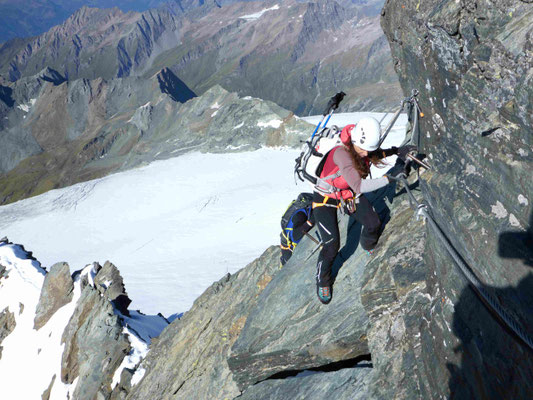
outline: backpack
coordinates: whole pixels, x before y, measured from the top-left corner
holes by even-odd
[[[281,219],[282,237],[288,238],[290,242],[293,242],[293,238],[292,234],[294,225],[292,220],[295,215],[299,212],[303,212],[309,218],[311,210],[313,194],[311,193],[300,193],[297,198],[291,202],[283,215]]]
[[[321,173],[328,153],[334,148],[342,144],[340,136],[341,129],[334,125],[332,127],[324,129],[313,137],[306,141],[300,155],[295,161],[295,165],[294,172],[303,183],[306,180],[315,186]]]

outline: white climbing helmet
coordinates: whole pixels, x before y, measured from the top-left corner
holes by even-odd
[[[380,139],[381,132],[381,128],[379,122],[375,118],[371,117],[364,117],[358,122],[354,128],[351,133],[351,140],[353,144],[364,150],[368,151],[372,151],[377,150]]]

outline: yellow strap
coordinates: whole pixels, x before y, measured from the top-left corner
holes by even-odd
[[[328,204],[327,205],[327,201],[331,198],[329,196],[325,196],[324,199],[324,201],[320,203],[316,203],[314,202],[312,203],[312,207],[313,209],[319,207],[326,206],[331,207],[340,208],[340,203],[336,205]]]
[[[327,202],[329,199],[329,197],[328,196],[324,196],[324,199],[322,203],[318,203],[314,202],[312,203],[312,207],[313,209],[317,207],[325,206]]]
[[[290,240],[289,236],[283,231],[282,234],[287,243],[288,247],[286,247],[280,244],[280,247],[285,250],[289,250],[293,251],[296,246],[296,244]]]

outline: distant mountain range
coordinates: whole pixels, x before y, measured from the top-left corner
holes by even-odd
[[[382,110],[398,102],[400,91],[393,69],[389,48],[379,25],[378,6],[381,2],[366,2],[361,6],[346,2],[350,7],[344,7],[334,0],[321,0],[316,3],[291,1],[242,2],[226,1],[223,7],[206,3],[200,8],[196,2],[169,2],[165,7],[140,13],[132,12],[125,13],[117,8],[105,10],[83,7],[60,25],[37,37],[12,40],[0,46],[0,74],[10,81],[37,74],[46,66],[56,70],[68,80],[138,76],[148,78],[167,66],[196,93],[201,94],[217,83],[228,90],[273,101],[301,115],[321,112],[328,97],[342,89],[348,94],[343,111]]]
[[[45,32],[55,25],[60,24],[76,11],[84,6],[100,8],[109,8],[116,7],[123,11],[145,11],[151,8],[162,7],[170,7],[176,10],[184,11],[205,5],[222,6],[235,3],[239,0],[116,0],[0,0],[0,21],[2,28],[0,32],[0,43],[11,39],[29,37],[39,35]],[[378,7],[382,7],[384,0],[338,0],[337,2],[345,6],[354,5],[364,8],[375,9],[375,4],[378,3]],[[255,0],[240,0],[242,2]]]
[[[302,134],[308,131],[310,125],[273,103],[250,97],[241,98],[216,85],[199,97],[168,69],[161,70],[150,79],[139,77],[67,81],[57,71],[46,69],[34,76],[22,78],[5,89],[0,106],[0,204],[7,203],[54,189],[103,176],[113,172],[147,164],[155,160],[175,157],[190,151],[228,152],[258,149],[263,146],[298,145]]]
[[[62,23],[77,10],[84,6],[88,6],[102,8],[117,7],[124,11],[144,11],[150,8],[156,7],[164,3],[169,0],[2,0],[0,3],[0,21],[2,28],[0,32],[0,43],[11,39],[35,36],[47,31],[53,26]]]

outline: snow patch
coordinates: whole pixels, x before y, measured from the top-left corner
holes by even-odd
[[[258,122],[257,126],[264,128],[269,127],[276,128],[276,129],[280,127],[282,125],[283,121],[278,119],[275,119],[268,122]]]
[[[517,218],[511,213],[509,216],[509,222],[511,226],[516,227],[520,227],[521,225]]]
[[[213,105],[212,104],[210,108],[213,109],[218,109],[222,106],[217,102],[219,101],[215,102]]]
[[[518,151],[519,155],[523,157],[526,157],[528,154],[527,150],[525,150],[521,148]]]
[[[17,108],[27,113],[31,110],[29,109],[34,106],[37,100],[35,97],[34,99],[30,99],[28,103],[18,105]]]
[[[211,115],[211,119],[212,118],[217,115],[217,114],[219,110],[214,111]]]
[[[467,175],[482,175],[480,174],[479,174],[474,166],[470,164],[469,163],[466,167],[465,171]]]
[[[237,150],[248,147],[250,145],[244,144],[242,145],[236,146],[234,145],[230,145],[226,146],[226,149],[229,150]]]
[[[239,129],[243,127],[244,126],[244,122],[241,123],[233,128],[233,130]]]
[[[127,335],[132,347],[132,349],[128,355],[124,358],[121,364],[117,369],[114,374],[111,386],[114,389],[119,382],[122,372],[125,368],[134,369],[146,355],[148,352],[148,346],[145,342],[141,340],[126,327],[123,329],[123,333]],[[136,383],[141,379],[137,378]]]
[[[52,377],[56,375],[50,398],[59,399],[65,399],[71,396],[76,387],[77,379],[70,385],[61,383],[61,363],[64,346],[61,342],[63,332],[71,317],[81,293],[79,279],[74,288],[74,295],[72,301],[58,310],[40,330],[33,329],[36,309],[40,296],[41,287],[44,281],[45,272],[41,267],[39,262],[28,258],[28,254],[20,246],[3,243],[0,247],[0,263],[6,267],[9,278],[0,280],[0,309],[8,308],[15,314],[16,326],[12,333],[5,338],[2,344],[3,348],[0,364],[0,376],[2,376],[2,397],[11,398],[40,398],[42,393],[49,387]],[[31,376],[31,385],[28,385],[28,376]],[[20,312],[20,304],[24,305],[23,312]]]
[[[529,203],[527,198],[521,194],[518,196],[518,200],[519,204],[527,206]]]
[[[501,219],[505,218],[508,216],[508,212],[507,211],[501,202],[497,201],[496,205],[493,205],[491,206],[492,212],[496,217],[496,218]]]
[[[276,5],[270,8],[264,9],[261,11],[256,13],[245,15],[238,18],[243,19],[244,19],[248,21],[256,20],[258,19],[264,14],[269,11],[276,10],[280,9],[279,5]]]

